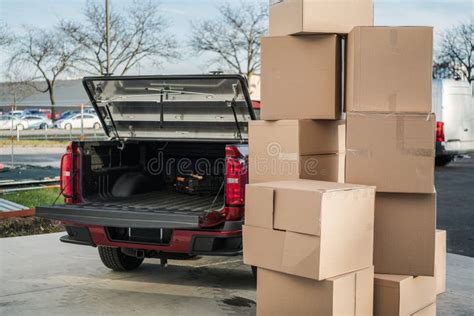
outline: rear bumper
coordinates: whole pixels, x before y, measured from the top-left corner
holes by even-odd
[[[37,207],[36,216],[64,222],[67,228],[68,235],[61,238],[61,241],[81,245],[115,247],[148,251],[156,256],[165,253],[196,255],[237,255],[242,253],[242,227],[243,221],[227,221],[215,229],[207,229],[199,227],[199,217],[203,212],[166,210],[155,209],[151,210],[131,208],[105,204],[100,207],[87,204],[68,205]]]
[[[474,154],[474,142],[453,140],[442,143],[436,142],[436,157],[443,156],[452,156],[452,157],[460,155],[470,154]]]
[[[123,242],[115,241],[111,240],[105,227],[101,226],[94,226],[75,224],[70,223],[67,227],[68,235],[59,238],[63,242],[81,245],[118,247],[122,248],[137,249],[149,251],[153,251],[157,253],[166,253],[194,255],[205,255],[228,256],[240,255],[242,252],[242,229],[229,231],[213,231],[191,230],[174,230],[170,242],[166,245],[161,245],[145,243]]]

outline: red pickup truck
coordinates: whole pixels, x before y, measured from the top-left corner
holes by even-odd
[[[247,181],[248,137],[248,122],[255,119],[245,79],[237,75],[192,75],[188,76],[92,77],[84,78],[83,85],[109,139],[105,141],[71,142],[61,160],[61,191],[66,204],[37,207],[37,216],[64,222],[68,233],[59,239],[64,242],[98,247],[100,258],[106,267],[119,271],[138,268],[145,258],[159,258],[164,265],[168,259],[185,259],[198,255],[237,255],[242,253],[242,227],[244,216],[245,185]]]

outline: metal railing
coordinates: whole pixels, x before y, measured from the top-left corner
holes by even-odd
[[[41,130],[32,130],[24,129],[26,130],[4,131],[0,131],[0,140],[11,139],[16,141],[27,140],[62,140],[69,141],[73,140],[82,139],[80,140],[89,139],[98,140],[105,139],[105,134],[102,129],[50,129],[46,128]]]

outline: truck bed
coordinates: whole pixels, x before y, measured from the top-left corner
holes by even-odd
[[[43,217],[55,220],[69,221],[84,224],[114,227],[157,228],[197,228],[200,215],[207,211],[213,211],[218,210],[222,207],[224,197],[220,194],[217,198],[214,196],[209,196],[189,195],[181,193],[169,191],[158,191],[134,196],[127,198],[114,198],[106,200],[101,200],[72,205],[51,206],[37,207],[37,215]]]
[[[159,191],[135,196],[128,198],[116,198],[104,201],[91,202],[83,204],[82,205],[89,207],[105,208],[119,210],[124,210],[142,212],[167,211],[176,211],[199,212],[219,210],[223,204],[223,197],[222,195],[218,197],[212,196],[189,195],[181,193],[169,191]]]

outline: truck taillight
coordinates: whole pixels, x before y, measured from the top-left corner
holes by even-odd
[[[79,181],[80,163],[80,157],[76,146],[73,142],[67,146],[67,152],[63,155],[61,159],[60,172],[60,187],[62,194],[65,198],[65,204],[71,204],[76,203],[80,201],[80,185]]]
[[[248,181],[247,168],[247,163],[245,155],[242,154],[237,146],[226,146],[226,197],[225,201],[227,207],[235,207],[244,206],[245,202],[245,187]]]
[[[199,224],[201,228],[208,228],[217,226],[221,224],[225,221],[235,221],[240,220],[244,217],[245,194],[245,187],[248,181],[247,170],[247,148],[236,146],[226,146],[225,150],[226,152],[225,200],[225,206],[221,211],[208,213],[204,216],[200,217]]]
[[[436,131],[436,141],[441,143],[444,142],[445,142],[444,125],[444,122],[437,122]]]

